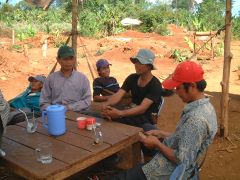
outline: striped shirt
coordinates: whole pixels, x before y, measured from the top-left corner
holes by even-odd
[[[93,85],[93,96],[100,96],[98,95],[106,96],[113,95],[108,92],[109,91],[113,93],[116,93],[120,88],[118,83],[116,79],[113,77],[99,77],[95,79],[94,78]]]

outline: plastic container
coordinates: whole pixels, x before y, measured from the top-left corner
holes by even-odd
[[[86,127],[86,119],[88,118],[84,117],[79,117],[75,120],[77,120],[77,124],[79,129],[85,129]]]
[[[95,128],[96,126],[96,119],[94,117],[90,117],[86,119],[86,129],[88,130],[92,130],[94,125]]]

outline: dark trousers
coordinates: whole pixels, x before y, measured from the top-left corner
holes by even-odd
[[[121,173],[114,176],[104,178],[104,180],[147,180],[146,176],[145,175],[142,170],[142,168],[143,164],[139,164],[141,165],[138,165],[126,171]]]

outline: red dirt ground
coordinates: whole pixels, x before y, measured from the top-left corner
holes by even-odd
[[[153,33],[143,33],[130,30],[117,35],[97,40],[88,38],[81,38],[87,50],[91,64],[95,64],[96,60],[100,58],[105,58],[112,62],[111,74],[116,77],[121,85],[128,75],[135,71],[133,66],[128,58],[132,56],[141,48],[150,48],[157,55],[156,64],[158,70],[153,72],[161,81],[173,71],[177,64],[173,59],[169,58],[171,54],[172,49],[184,48],[189,49],[188,45],[184,41],[184,37],[189,35],[185,30],[174,25],[169,25],[172,36],[163,36]],[[240,149],[240,81],[237,72],[238,65],[240,67],[239,41],[233,41],[231,49],[234,56],[231,67],[230,86],[229,90],[231,99],[230,104],[229,135],[229,139],[223,139],[217,136],[209,151],[201,173],[201,179],[233,180],[240,179],[239,169]],[[43,74],[47,75],[53,66],[56,60],[55,60],[57,49],[53,47],[54,38],[50,36],[50,42],[47,59],[43,59],[40,45],[43,34],[39,34],[38,36],[26,41],[34,47],[29,49],[28,57],[25,57],[23,53],[16,52],[10,49],[11,40],[6,38],[0,38],[0,87],[6,99],[11,99],[24,90],[28,84],[27,79],[29,75]],[[207,91],[206,93],[212,96],[212,101],[216,109],[219,121],[220,119],[220,108],[221,88],[220,84],[222,77],[223,61],[223,57],[218,57],[213,61],[200,61],[205,71],[205,77],[208,83]],[[174,130],[175,127],[184,105],[175,94],[173,97],[166,98],[166,102],[161,115],[158,126],[163,129],[168,130]],[[78,47],[78,70],[86,74],[92,83],[92,78],[87,66],[86,53],[82,47],[79,38]],[[98,51],[100,55],[96,55]],[[223,40],[217,40],[220,42]]]

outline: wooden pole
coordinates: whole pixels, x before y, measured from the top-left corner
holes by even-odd
[[[224,61],[223,72],[223,76],[221,84],[222,88],[221,105],[221,116],[220,131],[220,135],[223,137],[227,137],[229,132],[228,131],[229,111],[229,100],[230,102],[229,93],[229,82],[230,70],[232,55],[230,51],[231,35],[231,9],[232,1],[230,0],[226,0],[226,7],[225,26],[225,30],[224,49]]]
[[[78,33],[77,31],[77,27],[78,19],[77,21],[78,13],[78,0],[72,0],[72,46],[75,51],[76,55],[76,58],[75,69],[77,69],[77,37]]]

